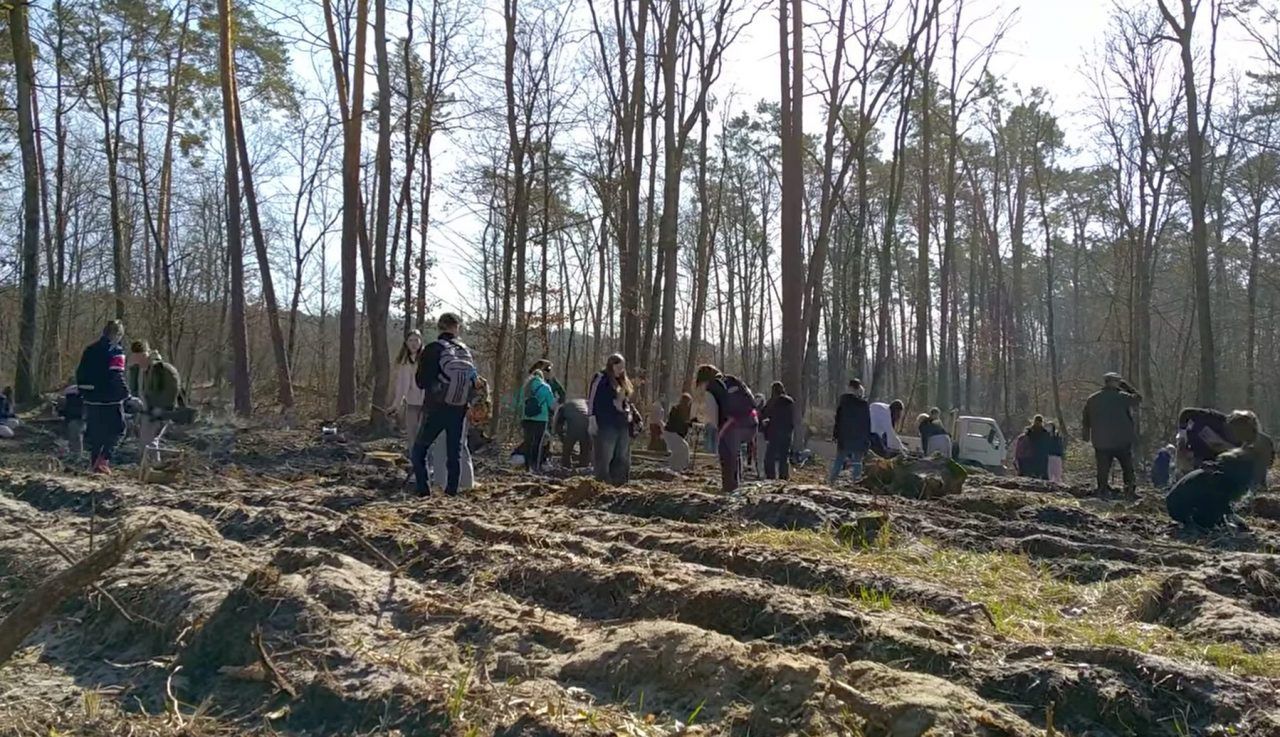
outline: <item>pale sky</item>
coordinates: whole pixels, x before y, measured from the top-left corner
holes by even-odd
[[[967,21],[983,18],[968,31],[974,40],[967,50],[970,55],[993,34],[1000,19],[1013,15],[1010,27],[990,68],[993,73],[1026,92],[1036,86],[1046,88],[1070,145],[1083,147],[1088,137],[1088,114],[1094,92],[1087,71],[1087,63],[1101,44],[1113,4],[1113,0],[1025,0],[1021,3],[992,0],[967,0],[965,14]],[[738,110],[750,110],[760,99],[778,99],[778,83],[776,3],[770,3],[726,54],[725,70],[715,89],[716,98]],[[482,224],[445,196],[433,198],[433,220],[441,220],[439,228],[434,225],[430,245],[440,264],[433,275],[436,293],[447,308],[471,312],[478,300],[459,265],[472,258]],[[1244,32],[1225,21],[1219,46],[1219,75],[1221,80],[1249,66],[1254,55]],[[467,164],[462,142],[441,141],[439,167],[445,171]],[[501,9],[493,7],[484,21],[491,31],[485,43],[498,48]],[[806,130],[815,131],[823,124],[815,98],[806,109]],[[817,59],[811,54],[806,63],[817,64]],[[1125,0],[1129,2],[1152,2],[1156,0]],[[805,19],[812,23],[816,14]]]

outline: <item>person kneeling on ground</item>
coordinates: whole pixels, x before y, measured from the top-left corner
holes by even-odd
[[[570,399],[561,404],[556,413],[553,423],[554,434],[559,438],[562,448],[561,465],[566,468],[575,468],[574,449],[577,448],[576,466],[588,465],[592,456],[592,444],[589,429],[589,408],[585,399]]]
[[[634,388],[627,374],[625,358],[620,354],[614,354],[607,359],[605,367],[593,378],[589,391],[588,404],[590,411],[589,426],[594,437],[594,475],[597,480],[621,487],[628,482],[630,467],[631,425],[635,412],[629,401]]]
[[[692,423],[692,396],[684,392],[676,405],[668,412],[662,435],[667,449],[670,454],[668,464],[670,469],[677,472],[685,472],[690,466],[690,449],[687,439]]]
[[[453,497],[458,494],[461,473],[460,466],[467,410],[476,393],[478,373],[469,348],[458,340],[462,327],[461,319],[451,313],[444,313],[438,320],[439,335],[436,340],[424,348],[415,377],[416,384],[424,390],[424,418],[410,456],[415,476],[417,494],[424,496],[430,494],[426,461],[428,450],[441,433],[445,434],[447,477],[445,493]]]
[[[865,457],[871,446],[871,429],[870,406],[865,397],[865,392],[862,382],[856,378],[848,382],[848,391],[841,395],[836,409],[833,433],[833,440],[836,445],[836,456],[833,461],[828,478],[828,484],[833,485],[847,464],[851,469],[851,476],[855,481],[861,477]]]
[[[1166,498],[1166,504],[1170,517],[1188,527],[1210,529],[1223,524],[1232,512],[1231,505],[1242,497],[1248,490],[1254,471],[1253,460],[1245,449],[1233,449],[1219,455],[1216,460],[1208,462],[1184,476],[1173,486]]]
[[[790,455],[795,427],[795,401],[786,392],[783,383],[774,381],[771,387],[771,396],[764,408],[761,423],[767,443],[764,461],[765,478],[789,480]]]
[[[722,492],[726,494],[733,492],[741,484],[742,464],[740,450],[743,444],[748,443],[756,433],[758,420],[753,393],[748,385],[736,377],[722,374],[714,365],[706,364],[698,368],[695,377],[695,385],[706,392],[705,416],[717,425],[717,451],[721,467],[722,483]]]

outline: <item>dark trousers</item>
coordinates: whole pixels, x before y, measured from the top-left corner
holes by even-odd
[[[441,432],[446,434],[446,467],[447,479],[444,492],[449,495],[457,495],[459,486],[462,437],[467,408],[448,405],[441,405],[423,409],[425,413],[409,458],[414,471],[417,492],[422,496],[429,493],[426,457],[429,449]]]
[[[722,478],[722,493],[728,494],[733,492],[741,483],[741,446],[751,440],[756,432],[754,428],[748,427],[744,428],[729,425],[720,427],[717,434],[717,446]]]
[[[1122,470],[1125,491],[1132,491],[1136,489],[1136,476],[1131,446],[1118,449],[1109,449],[1095,448],[1095,455],[1097,474],[1097,490],[1102,491],[1110,488],[1110,478],[1113,462],[1118,462]]]
[[[524,419],[522,423],[524,446],[525,469],[532,471],[541,471],[543,466],[543,456],[544,452],[543,441],[547,423],[543,421]]]
[[[91,462],[99,460],[110,461],[117,445],[125,433],[125,418],[122,403],[102,404],[92,404],[86,403],[84,407],[86,425],[85,430],[85,441]]]
[[[595,457],[594,474],[596,480],[619,486],[625,485],[629,481],[631,439],[627,427],[599,425],[594,443],[594,453]]]
[[[789,456],[791,449],[791,437],[789,436],[778,438],[768,439],[764,462],[766,479],[776,479],[789,480]]]
[[[587,465],[592,456],[592,444],[590,435],[586,433],[571,433],[567,432],[561,437],[562,449],[561,464],[566,468],[575,468],[573,449],[577,448],[577,466]]]

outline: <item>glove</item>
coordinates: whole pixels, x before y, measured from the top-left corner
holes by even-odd
[[[590,416],[588,419],[588,432],[590,436],[594,437],[598,435],[598,427],[597,418],[594,416]]]

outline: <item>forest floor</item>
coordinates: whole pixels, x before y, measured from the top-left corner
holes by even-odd
[[[121,525],[147,530],[121,563],[45,621],[0,673],[0,735],[442,734],[467,736],[734,734],[738,735],[995,736],[1280,735],[1280,493],[1254,497],[1246,514],[1251,531],[1191,537],[1167,521],[1159,494],[1147,488],[1135,499],[1096,499],[1079,488],[978,475],[961,492],[927,502],[817,482],[822,469],[803,467],[791,483],[752,482],[730,497],[718,494],[713,458],[699,453],[695,472],[678,477],[639,453],[632,484],[615,490],[563,471],[538,479],[479,457],[480,488],[460,499],[409,496],[403,469],[389,464],[397,441],[323,438],[318,425],[299,431],[202,426],[177,441],[187,454],[169,483],[141,484],[127,457],[108,480],[63,470],[50,452],[51,435],[34,425],[0,449],[0,608],[7,614],[36,584],[69,565],[42,535],[77,559]]]

